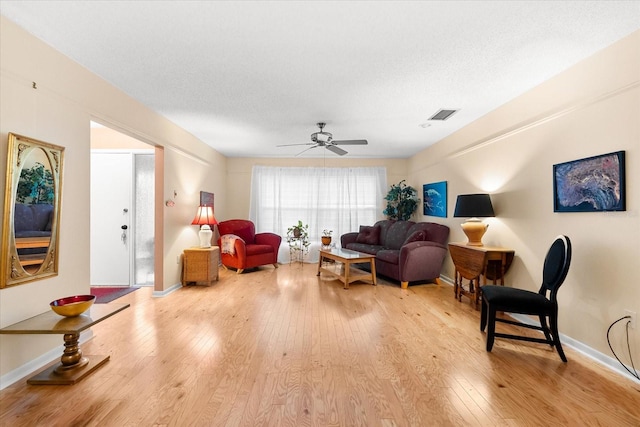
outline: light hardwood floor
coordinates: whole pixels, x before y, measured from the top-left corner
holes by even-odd
[[[569,361],[563,364],[555,351],[543,345],[497,339],[491,354],[485,351],[485,335],[479,331],[479,311],[454,299],[452,286],[427,284],[401,289],[399,285],[380,280],[377,287],[360,282],[345,291],[338,281],[316,276],[315,264],[267,267],[240,275],[222,269],[220,281],[211,287],[187,286],[163,298],[151,298],[151,289],[143,288],[116,301],[131,303],[131,308],[95,326],[93,339],[82,346],[85,354],[111,354],[110,362],[74,386],[29,386],[22,380],[0,392],[0,426],[14,426],[372,426],[640,426],[640,385],[600,366],[571,348],[564,348]]]

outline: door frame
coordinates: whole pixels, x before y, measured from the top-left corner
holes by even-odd
[[[129,212],[129,220],[127,238],[129,241],[129,249],[128,258],[129,268],[128,287],[135,286],[135,248],[137,244],[133,225],[135,221],[135,217],[137,213],[136,198],[135,171],[135,156],[138,154],[150,154],[155,156],[155,151],[153,148],[147,149],[128,149],[124,148],[112,149],[104,149],[90,149],[90,155],[97,154],[125,154],[130,155],[130,162],[129,166],[131,171],[132,178],[130,183]],[[90,257],[95,256],[91,252]]]
[[[155,188],[154,195],[154,274],[153,297],[160,297],[165,295],[164,282],[164,198],[164,181],[165,177],[164,170],[164,153],[165,147],[157,143],[145,136],[126,126],[121,126],[114,123],[110,120],[100,116],[92,114],[90,118],[89,128],[104,127],[117,134],[121,134],[127,137],[132,138],[144,144],[149,147],[148,149],[153,151],[155,165],[154,170]],[[92,149],[93,137],[91,130],[89,133],[89,148]]]

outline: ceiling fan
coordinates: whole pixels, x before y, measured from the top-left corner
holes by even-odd
[[[319,147],[323,147],[330,151],[341,156],[342,156],[348,152],[338,147],[338,145],[368,145],[368,140],[333,140],[332,134],[328,132],[324,132],[323,129],[326,125],[326,123],[321,122],[316,124],[321,131],[311,134],[311,142],[302,144],[291,144],[279,145],[276,147],[293,146],[311,146],[296,155],[296,157],[307,151]]]

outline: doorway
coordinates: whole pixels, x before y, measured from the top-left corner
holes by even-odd
[[[90,239],[91,261],[90,276],[91,286],[154,286],[154,212],[155,154],[152,146],[108,128],[102,127],[96,129],[94,124],[92,128],[91,172],[91,234]]]

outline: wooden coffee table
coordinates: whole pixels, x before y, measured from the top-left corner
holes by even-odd
[[[368,254],[346,249],[338,248],[324,250],[320,250],[317,276],[320,276],[321,272],[329,274],[335,277],[344,283],[344,289],[349,289],[349,284],[355,281],[362,280],[370,280],[373,285],[377,285],[376,279],[375,260],[375,255]],[[369,262],[371,271],[368,272],[352,267],[352,264],[364,263]],[[336,261],[330,266],[323,266],[323,260],[329,260]]]

